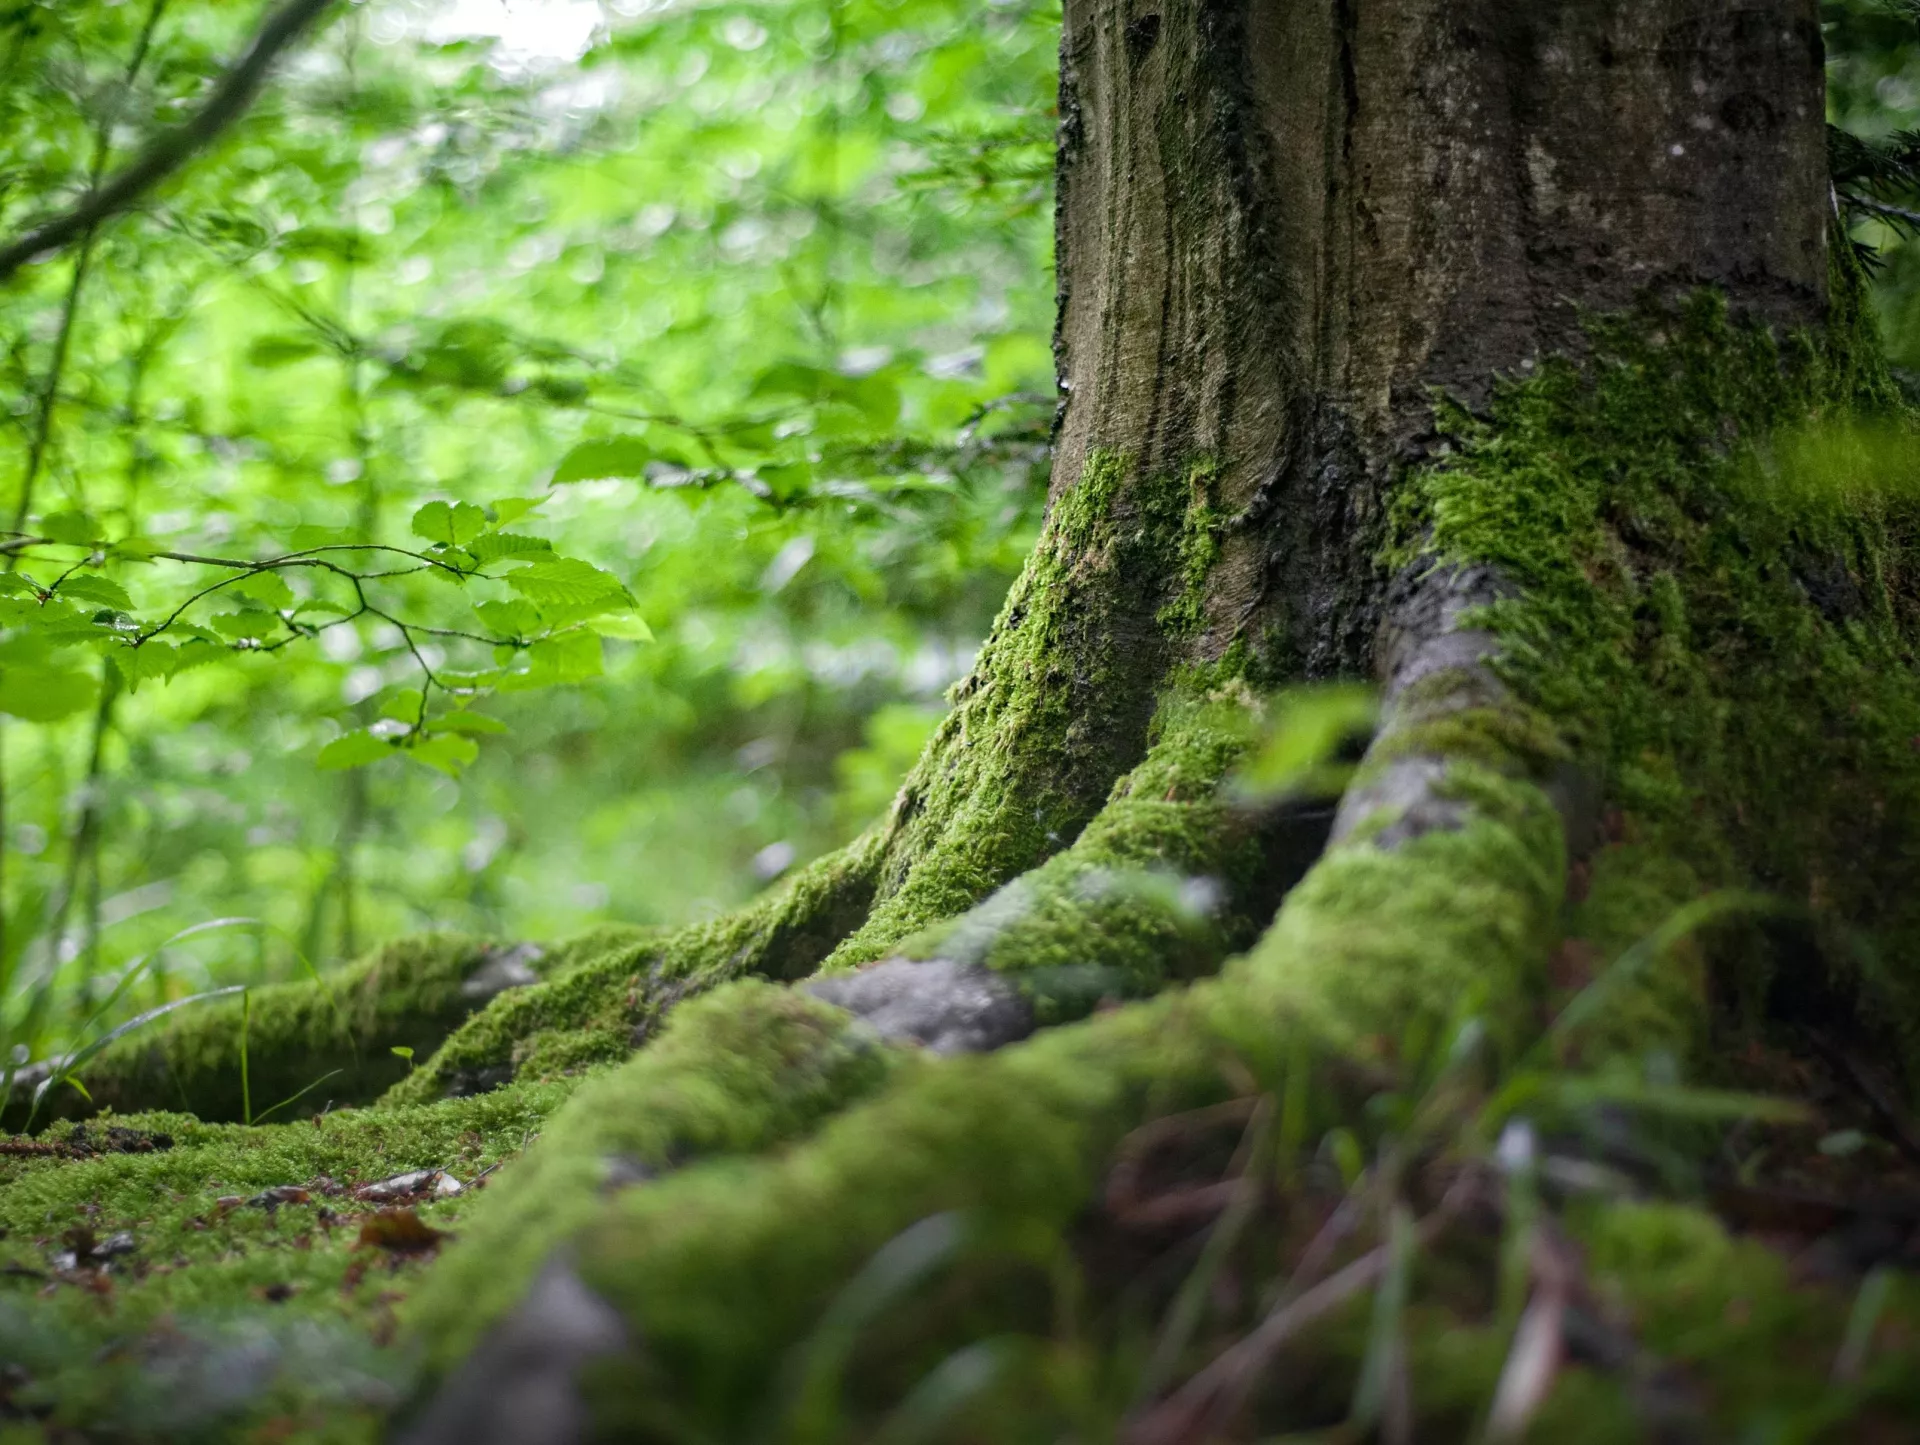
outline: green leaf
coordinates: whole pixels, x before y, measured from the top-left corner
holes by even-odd
[[[601,642],[598,636],[590,632],[571,632],[535,643],[528,649],[530,665],[526,672],[508,675],[500,685],[502,691],[522,691],[587,681],[600,677],[604,671]]]
[[[638,478],[643,476],[646,465],[656,458],[656,452],[646,440],[632,435],[584,441],[572,448],[556,467],[551,484],[556,486],[583,481],[610,478]]]
[[[505,637],[521,637],[541,631],[543,625],[539,610],[527,601],[484,601],[475,605],[475,611],[485,625],[495,633]]]
[[[551,552],[552,544],[546,539],[512,533],[492,532],[477,536],[466,549],[477,562],[484,563],[498,558],[532,553]]]
[[[52,722],[88,707],[97,697],[99,679],[91,674],[44,663],[8,663],[0,666],[0,711],[25,721],[39,723]]]
[[[281,630],[282,624],[277,614],[259,609],[249,609],[241,611],[215,615],[208,620],[222,636],[234,640],[264,640]]]
[[[181,648],[168,643],[152,640],[135,647],[121,648],[110,655],[129,692],[136,692],[140,682],[156,679],[168,680],[179,667]]]
[[[429,733],[453,733],[465,735],[502,735],[509,732],[507,725],[496,718],[467,711],[453,711],[431,720],[428,725]]]
[[[420,689],[407,688],[393,692],[380,706],[379,715],[384,718],[400,720],[410,726],[414,725],[420,716],[424,699]]]
[[[324,354],[325,348],[318,339],[309,334],[268,334],[256,338],[248,348],[247,359],[252,366],[267,368],[288,365]]]
[[[315,760],[317,767],[330,770],[343,770],[368,765],[392,755],[395,750],[394,745],[363,729],[349,732],[331,741],[321,749]]]
[[[1355,753],[1376,724],[1378,704],[1373,690],[1358,684],[1329,684],[1291,689],[1274,700],[1272,730],[1249,762],[1239,771],[1234,784],[1243,794],[1264,799],[1298,796],[1338,795],[1352,767],[1342,761],[1343,749]]]
[[[452,547],[463,547],[488,527],[485,512],[478,506],[464,502],[453,504],[437,501],[428,503],[417,510],[412,519],[411,530],[415,535]]]
[[[324,547],[341,546],[352,543],[356,538],[351,529],[304,524],[294,528],[290,538],[290,551],[305,552]]]
[[[841,378],[835,373],[806,363],[782,362],[769,368],[760,374],[750,392],[750,397],[790,396],[809,402],[821,401],[829,397]]]
[[[227,595],[252,601],[269,610],[291,607],[295,601],[295,596],[284,578],[274,571],[261,571],[226,589]]]
[[[497,527],[505,527],[543,506],[548,499],[542,498],[508,498],[496,500],[490,504],[489,509],[493,515],[493,524]]]
[[[302,601],[292,609],[292,615],[296,618],[318,615],[342,617],[351,615],[351,609],[330,599],[316,598]]]
[[[407,751],[415,760],[455,778],[478,757],[478,745],[471,738],[454,734],[438,733],[419,739]]]
[[[93,519],[85,513],[77,511],[63,511],[43,517],[38,524],[38,530],[54,542],[70,545],[86,545],[95,539],[98,529]]]
[[[595,619],[589,625],[594,633],[602,637],[639,642],[653,641],[653,635],[645,621],[635,613],[628,612]]]
[[[0,595],[24,594],[36,597],[41,596],[40,589],[26,575],[17,572],[0,572]]]
[[[804,494],[811,486],[814,476],[814,468],[807,462],[768,463],[756,468],[754,474],[764,483],[775,500],[785,501]]]
[[[626,589],[610,574],[582,560],[549,555],[506,574],[504,578],[508,585],[537,605],[555,604],[572,607],[602,604],[609,610],[631,604]]]
[[[94,602],[109,608],[124,610],[131,609],[132,600],[123,587],[107,578],[95,575],[79,574],[68,578],[58,586],[57,595],[71,599]]]

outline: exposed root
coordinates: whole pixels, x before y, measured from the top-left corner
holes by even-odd
[[[1259,811],[1239,805],[1223,791],[1224,780],[1245,749],[1250,724],[1245,706],[1230,693],[1211,699],[1178,698],[1165,705],[1156,743],[1145,760],[1114,787],[1109,801],[1073,845],[964,913],[902,941],[897,956],[847,977],[829,974],[806,985],[814,994],[854,1011],[887,1037],[912,1040],[942,1052],[984,1051],[1107,1006],[1214,972],[1225,958],[1253,941],[1323,846],[1332,810],[1314,803]]]
[[[672,931],[607,928],[563,948],[546,982],[496,1001],[448,1039],[425,1066],[398,1083],[382,1102],[399,1105],[480,1092],[517,1077],[547,1077],[623,1058],[652,1035],[679,1001],[735,979],[755,976],[787,981],[804,977],[860,922],[870,905],[880,850],[877,836],[872,834],[812,864],[750,906],[719,920]]]
[[[410,938],[390,944],[325,980],[267,985],[253,989],[247,1008],[237,996],[185,1008],[114,1043],[78,1071],[86,1093],[56,1083],[34,1111],[33,1096],[48,1068],[22,1071],[3,1118],[7,1127],[22,1128],[31,1112],[38,1122],[89,1115],[105,1107],[124,1112],[155,1108],[180,1108],[209,1121],[241,1121],[248,1101],[258,1114],[315,1085],[311,1107],[369,1102],[405,1075],[409,1065],[392,1051],[397,1045],[423,1059],[466,1018],[501,994],[533,985],[549,963],[537,947],[503,946],[456,934]],[[247,1049],[244,1077],[241,1056],[243,1030]]]

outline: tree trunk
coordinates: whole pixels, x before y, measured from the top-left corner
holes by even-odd
[[[1920,698],[1906,585],[1913,491],[1868,484],[1904,416],[1890,399],[1826,177],[1822,46],[1816,0],[1068,0],[1061,54],[1058,354],[1063,395],[1046,531],[952,711],[884,821],[739,918],[678,934],[584,943],[474,1019],[388,1100],[418,1102],[639,1051],[582,1090],[462,1224],[463,1237],[411,1308],[445,1381],[408,1436],[417,1442],[613,1438],[909,1438],[1186,1440],[1252,1438],[1349,1422],[1386,1440],[1542,1430],[1541,1438],[1729,1437],[1825,1390],[1828,1363],[1781,1322],[1837,1331],[1834,1300],[1800,1296],[1696,1207],[1598,1203],[1532,1224],[1531,1131],[1514,1121],[1520,1098],[1581,1175],[1707,1153],[1699,1132],[1621,1129],[1594,1106],[1733,1107],[1668,1088],[1673,1069],[1732,1028],[1761,1057],[1768,1000],[1818,999],[1825,1047],[1903,1060],[1916,1028],[1912,840],[1920,834]],[[1274,689],[1370,676],[1383,694],[1373,741],[1336,808],[1308,793],[1250,805],[1227,782],[1264,728],[1308,753],[1314,698],[1268,706]],[[1575,1304],[1596,1322],[1578,1377],[1547,1395]],[[1719,888],[1769,889],[1778,901],[1759,930]],[[1418,1287],[1420,1322],[1354,1301]],[[1884,1382],[1847,1399],[1862,1428],[1902,1385]],[[1672,1363],[1701,1387],[1678,1403],[1648,1384]],[[1436,1282],[1393,1263],[1451,1240]]]

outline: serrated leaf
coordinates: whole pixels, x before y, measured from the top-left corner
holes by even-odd
[[[451,547],[463,547],[488,526],[486,515],[480,507],[464,502],[452,504],[442,501],[426,503],[414,513],[411,524],[413,534]]]
[[[262,571],[224,590],[227,595],[252,601],[268,609],[278,609],[291,606],[295,600],[293,592],[283,577],[272,571]]]
[[[502,691],[524,691],[588,681],[600,677],[604,671],[601,642],[598,636],[589,632],[574,632],[535,643],[528,649],[529,667],[525,672],[509,674],[499,684]]]
[[[639,642],[653,641],[653,634],[644,620],[635,613],[626,612],[595,619],[588,624],[592,631],[602,637]]]
[[[499,499],[488,505],[493,515],[493,524],[497,527],[505,527],[543,506],[549,498],[511,498]]]
[[[70,545],[86,545],[96,537],[98,529],[93,519],[85,513],[77,511],[62,511],[41,518],[37,525],[38,531],[54,542]]]
[[[251,609],[215,615],[209,619],[213,628],[223,636],[232,640],[263,640],[272,636],[281,629],[281,620],[277,614],[261,610]]]
[[[342,617],[351,615],[351,609],[330,599],[317,598],[301,601],[292,611],[292,615],[297,618],[315,615],[324,615]]]
[[[152,640],[137,647],[121,648],[110,655],[129,693],[136,692],[141,682],[155,679],[168,680],[179,667],[181,649],[169,643]]]
[[[54,664],[8,663],[0,666],[0,711],[25,721],[39,723],[52,722],[88,707],[94,702],[98,689],[98,680],[93,674],[60,667]]]
[[[419,689],[405,688],[397,691],[384,700],[380,707],[380,717],[398,720],[412,727],[420,717],[423,701],[423,694]]]
[[[554,604],[571,607],[602,603],[610,608],[630,602],[624,587],[610,574],[580,559],[555,556],[546,556],[504,575],[504,581],[537,605]]]
[[[0,572],[0,595],[17,594],[25,594],[40,597],[40,589],[26,576],[18,572]]]
[[[344,770],[367,765],[381,760],[391,755],[395,750],[394,745],[362,729],[348,732],[326,744],[314,760],[317,767],[330,770]]]
[[[538,609],[528,602],[517,600],[492,600],[476,604],[474,610],[485,625],[495,633],[507,637],[522,637],[542,630],[542,619]]]
[[[505,735],[509,730],[506,724],[491,716],[465,711],[452,711],[432,720],[427,727],[430,733],[453,733],[467,735]]]
[[[493,532],[481,535],[473,540],[466,549],[477,562],[484,563],[498,558],[524,554],[550,552],[553,546],[548,540],[520,534]]]
[[[58,585],[56,595],[66,599],[95,603],[117,611],[124,611],[132,607],[132,600],[123,587],[108,578],[83,574],[70,577]]]
[[[478,745],[471,738],[454,734],[440,733],[422,738],[406,751],[415,760],[455,778],[478,757]]]
[[[551,484],[556,486],[583,481],[611,478],[638,478],[643,476],[645,468],[658,454],[643,437],[619,436],[582,441],[566,454],[555,469]]]

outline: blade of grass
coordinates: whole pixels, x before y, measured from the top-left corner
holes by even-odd
[[[250,1127],[254,1122],[251,1109],[248,1049],[251,1013],[251,990],[243,987],[241,991],[242,1003],[242,1025],[239,1038],[239,1057],[243,1106],[243,1122]]]
[[[37,1086],[28,1120],[29,1127],[45,1094],[58,1083],[67,1082],[86,1094],[74,1074],[84,1064],[120,1038],[178,1009],[245,991],[243,985],[233,985],[171,1001],[137,1015],[85,1045],[61,1061],[61,1065]]]
[[[263,1123],[275,1113],[291,1105],[333,1077],[345,1072],[345,1068],[337,1068],[317,1078],[292,1095],[264,1111],[251,1122],[255,1124]]]

